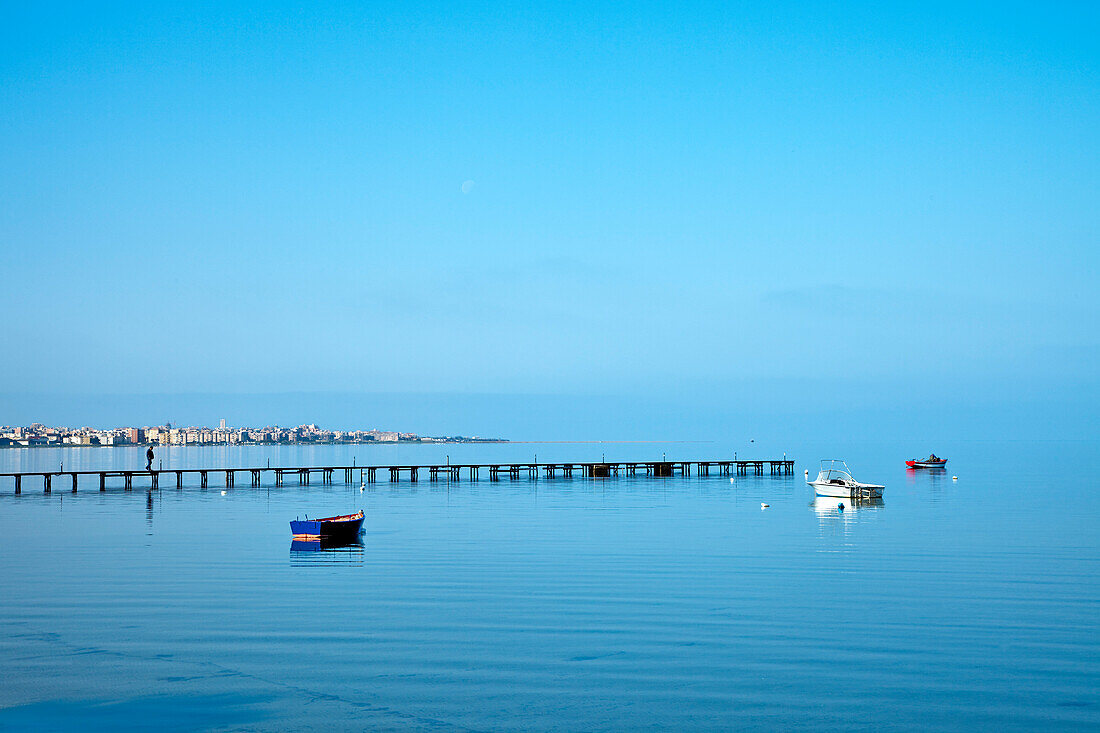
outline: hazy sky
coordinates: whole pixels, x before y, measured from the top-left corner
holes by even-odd
[[[1100,348],[1100,6],[1093,4],[791,4],[410,4],[309,3],[305,5],[7,3],[0,11],[0,226],[5,312],[0,324],[8,414],[33,413],[37,394],[395,392],[599,395],[712,398],[735,412],[740,399],[841,407],[858,394],[903,411],[917,401],[998,415],[1027,403],[1057,433],[1097,432]]]

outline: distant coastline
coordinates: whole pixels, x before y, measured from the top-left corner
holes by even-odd
[[[475,436],[423,436],[413,433],[377,430],[328,430],[312,424],[293,427],[267,426],[260,428],[243,428],[227,427],[223,419],[217,429],[203,426],[175,427],[170,426],[120,427],[112,429],[55,427],[34,423],[29,426],[0,426],[0,448],[75,447],[112,447],[141,445],[180,446],[276,445],[362,445],[484,443],[506,443],[506,439]]]
[[[494,438],[423,437],[419,439],[391,441],[373,441],[367,440],[355,441],[265,442],[168,444],[161,447],[215,447],[238,446],[289,446],[312,445],[358,445],[373,446],[421,444],[501,444],[514,442],[507,439]],[[128,448],[160,444],[146,443],[85,444],[61,443],[52,443],[28,445],[17,443],[8,443],[0,442],[0,450],[8,449],[73,448]],[[639,442],[637,441],[543,441],[547,442]]]

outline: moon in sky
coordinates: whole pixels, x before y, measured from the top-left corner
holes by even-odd
[[[472,180],[465,180],[461,185],[461,190],[463,194],[469,194],[473,189],[476,183]]]

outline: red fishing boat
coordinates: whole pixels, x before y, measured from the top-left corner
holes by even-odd
[[[933,453],[926,459],[915,459],[906,461],[907,467],[916,469],[917,468],[933,469],[944,468],[947,462],[947,458],[940,458]]]

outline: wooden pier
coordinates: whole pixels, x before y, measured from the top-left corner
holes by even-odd
[[[208,488],[210,474],[223,477],[223,487],[235,487],[238,473],[248,477],[252,487],[261,487],[266,474],[275,486],[282,486],[296,477],[298,485],[308,486],[313,478],[322,484],[332,484],[334,475],[341,477],[344,484],[377,482],[380,474],[391,482],[407,481],[416,482],[424,475],[431,481],[460,481],[464,476],[471,481],[479,481],[484,473],[490,482],[502,479],[574,477],[603,478],[644,475],[653,477],[690,476],[694,470],[696,476],[721,475],[791,475],[794,470],[794,460],[740,460],[617,462],[446,464],[409,465],[209,468],[138,470],[46,471],[0,473],[0,478],[14,478],[14,494],[21,494],[24,479],[40,479],[45,493],[52,493],[54,478],[64,482],[63,487],[76,494],[82,478],[98,479],[98,490],[106,492],[108,479],[122,479],[124,490],[132,490],[136,478],[146,489],[159,489],[162,476],[174,479],[175,488],[183,488],[185,475],[198,477],[200,488]]]

